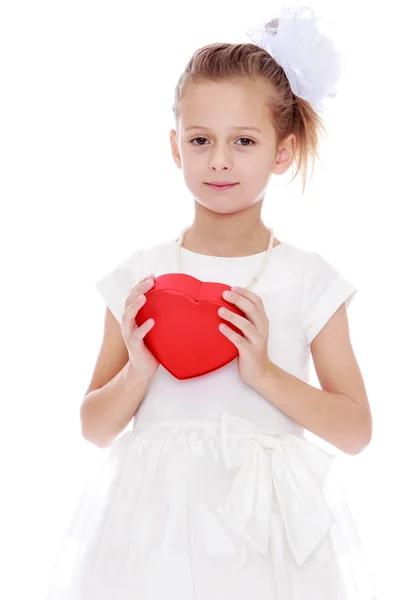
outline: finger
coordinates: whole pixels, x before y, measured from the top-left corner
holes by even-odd
[[[135,341],[143,340],[143,339],[147,333],[151,330],[154,325],[154,319],[151,319],[151,318],[146,321],[139,327],[136,330],[132,335],[132,339],[137,340]]]
[[[224,319],[231,323],[241,331],[248,339],[252,343],[256,343],[256,335],[257,333],[254,326],[250,321],[250,320],[235,313],[229,310],[221,307],[218,311],[219,316]]]
[[[149,279],[154,279],[155,277],[154,273],[146,276],[137,283],[130,289],[129,293],[136,287],[145,282]]]
[[[134,326],[133,322],[136,317],[139,310],[145,303],[147,299],[145,295],[143,293],[128,304],[129,295],[125,304],[125,310],[122,317],[122,324],[126,325],[127,320],[131,326]]]
[[[231,292],[228,298],[225,293],[223,295],[224,299],[236,305],[240,309],[241,309],[251,323],[257,328],[261,331],[263,330],[263,317],[258,308],[252,301],[244,297],[241,293],[235,292]]]
[[[137,297],[149,291],[153,287],[154,283],[154,279],[150,277],[142,281],[133,288],[129,293],[127,297],[125,302],[125,306],[129,305]]]
[[[264,305],[260,296],[251,291],[246,288],[243,288],[239,286],[234,286],[230,289],[233,293],[237,293],[254,304],[258,309],[261,314],[265,314],[265,310]]]
[[[242,348],[246,341],[244,337],[237,333],[231,328],[228,325],[224,324],[220,324],[219,329],[223,335],[225,335],[238,349]]]
[[[140,309],[145,303],[147,300],[147,296],[146,298],[145,294],[141,294],[136,298],[132,301],[128,308],[129,312],[129,318],[136,317],[137,314]]]

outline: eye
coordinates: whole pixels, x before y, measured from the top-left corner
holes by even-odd
[[[243,140],[247,140],[247,141],[252,143],[248,144],[244,144],[244,147],[245,146],[254,145],[255,143],[254,141],[249,138],[243,137],[238,139]],[[239,144],[242,145],[243,145],[243,144]]]
[[[243,144],[239,144],[245,147],[247,146],[254,145],[255,145],[255,142],[249,138],[245,137],[239,138],[241,140],[245,140],[250,143]],[[193,144],[193,142],[197,142],[199,140],[203,140],[207,141],[205,138],[201,137],[197,137],[190,141],[191,144],[197,146],[201,146],[206,145],[202,143],[198,144]]]
[[[190,141],[191,144],[196,146],[199,145],[205,145],[203,144],[193,144],[194,141],[201,140],[205,140],[205,138],[199,137],[196,138]]]

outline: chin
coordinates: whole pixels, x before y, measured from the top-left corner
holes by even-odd
[[[214,213],[221,214],[234,214],[240,212],[249,208],[253,204],[251,203],[246,204],[240,203],[240,204],[232,200],[227,199],[215,200],[210,202],[208,199],[206,200],[196,196],[193,196],[196,202],[209,211]]]

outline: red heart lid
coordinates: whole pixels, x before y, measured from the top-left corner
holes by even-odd
[[[224,300],[221,293],[232,288],[228,285],[216,282],[205,282],[184,273],[166,273],[155,278],[153,287],[146,293],[147,300],[136,316],[136,322],[139,327],[151,317],[156,322],[144,338],[144,343],[166,370],[180,380],[196,377],[221,368],[238,356],[238,349],[219,329],[219,325],[225,322],[218,314],[218,307],[225,307],[241,316],[245,317],[244,313],[235,305]],[[229,322],[228,326],[241,335],[242,331]]]

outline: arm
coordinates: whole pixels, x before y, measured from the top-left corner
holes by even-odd
[[[372,418],[363,379],[351,345],[345,304],[342,304],[315,338],[310,346],[317,375],[322,389],[317,388],[292,375],[272,362],[256,390],[271,403],[300,425],[348,454],[358,454],[369,444],[372,434]]]
[[[100,389],[95,389],[86,394],[83,400],[80,411],[82,432],[83,437],[97,446],[103,448],[109,445],[133,418],[147,391],[150,382],[142,377],[133,370],[129,360],[118,374]]]

